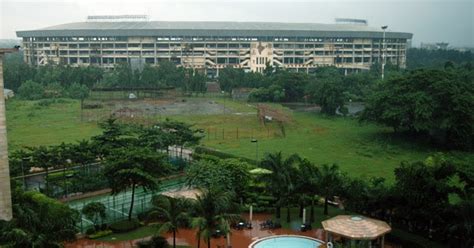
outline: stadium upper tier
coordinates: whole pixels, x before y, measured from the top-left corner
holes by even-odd
[[[221,36],[244,37],[319,37],[323,38],[327,37],[348,38],[382,38],[383,33],[381,29],[364,25],[338,24],[296,23],[254,22],[180,22],[158,21],[151,21],[147,22],[80,22],[58,25],[36,30],[22,31],[17,32],[18,37],[57,37],[80,36]],[[412,39],[412,33],[396,32],[386,31],[386,38]]]

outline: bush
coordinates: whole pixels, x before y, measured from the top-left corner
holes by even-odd
[[[128,232],[137,229],[140,225],[139,221],[134,219],[131,221],[126,220],[113,223],[108,227],[115,233],[119,233]]]
[[[87,234],[85,235],[91,235],[95,233],[95,228],[91,228],[93,227],[89,228],[88,228],[85,233]]]
[[[208,155],[201,157],[205,159],[207,158],[211,158],[208,156],[212,156],[223,159],[235,158],[247,163],[252,164],[257,164],[256,160],[236,156],[228,153],[226,153],[212,149],[200,146],[196,147],[193,154],[194,158],[195,158],[199,160],[201,155]],[[212,157],[211,160],[213,160]]]
[[[44,97],[49,98],[59,98],[63,96],[64,94],[64,88],[58,83],[48,83],[44,89]]]
[[[81,84],[73,83],[68,89],[68,93],[71,98],[76,99],[84,99],[88,97],[89,95],[89,88],[86,86]]]
[[[22,99],[31,100],[37,100],[43,98],[44,94],[44,87],[40,84],[36,82],[29,80],[24,83],[18,88],[18,94]]]

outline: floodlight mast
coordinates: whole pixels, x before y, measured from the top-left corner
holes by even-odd
[[[382,49],[382,60],[381,77],[383,81],[384,79],[384,70],[386,61],[385,56],[385,48],[386,44],[385,40],[386,34],[386,29],[389,27],[386,25],[381,27],[383,31]]]

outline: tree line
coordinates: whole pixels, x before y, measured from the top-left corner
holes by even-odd
[[[126,63],[117,65],[114,69],[106,69],[95,66],[84,66],[74,67],[67,65],[56,65],[34,66],[29,65],[23,62],[21,53],[16,54],[11,54],[6,57],[4,65],[4,77],[5,87],[14,90],[22,98],[29,100],[35,100],[43,98],[48,98],[69,97],[82,99],[73,93],[79,89],[82,91],[89,90],[93,88],[154,88],[158,89],[171,87],[178,88],[185,92],[196,93],[202,93],[206,92],[206,76],[196,71],[177,66],[171,62],[167,61],[160,62],[159,66],[151,66],[147,64],[140,69],[134,69],[131,65]]]

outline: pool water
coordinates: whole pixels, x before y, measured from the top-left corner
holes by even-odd
[[[273,237],[256,242],[253,246],[250,247],[254,248],[315,248],[322,244],[322,243],[312,239],[303,237],[283,236],[281,237]]]

